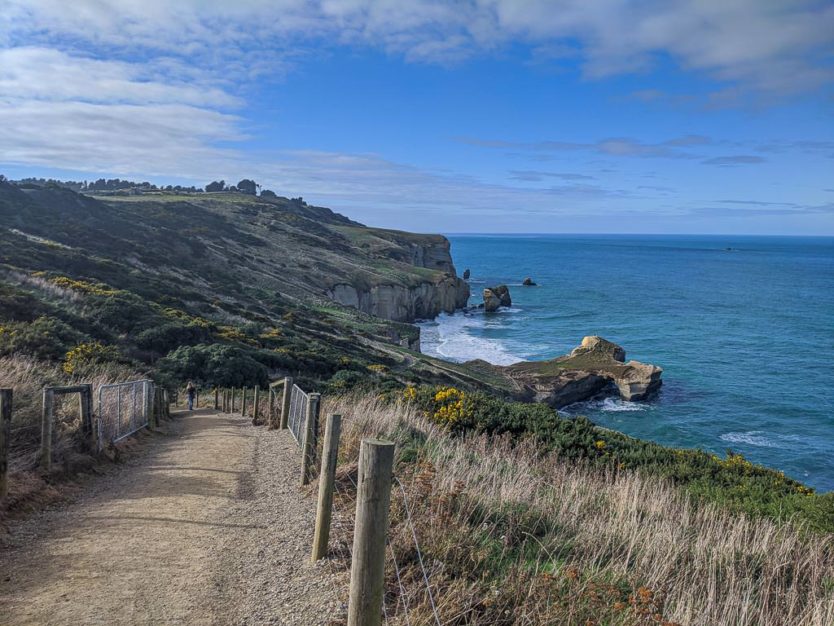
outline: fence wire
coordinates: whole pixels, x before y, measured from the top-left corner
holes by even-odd
[[[309,395],[296,385],[293,385],[290,403],[290,410],[288,420],[288,428],[299,446],[303,445],[303,432],[305,424],[307,409],[309,402]]]
[[[151,380],[142,380],[116,384],[103,385],[99,388],[98,397],[97,445],[100,452],[105,445],[114,443],[148,425],[153,405],[155,386]]]

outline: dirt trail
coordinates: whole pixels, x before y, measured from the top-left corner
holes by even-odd
[[[335,589],[345,581],[334,579],[328,567],[308,563],[315,507],[313,493],[300,492],[298,485],[300,456],[288,431],[271,431],[251,425],[247,419],[208,411],[199,411],[173,421],[168,432],[111,475],[93,479],[75,503],[43,512],[13,526],[8,544],[0,553],[0,624],[325,624],[345,613]]]

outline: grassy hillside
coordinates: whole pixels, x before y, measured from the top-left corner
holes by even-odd
[[[425,398],[386,403],[371,395],[329,398],[324,410],[344,415],[341,454],[337,471],[337,500],[342,522],[334,527],[332,538],[343,549],[337,567],[348,568],[359,442],[367,436],[388,438],[398,443],[395,473],[401,483],[392,492],[390,548],[386,555],[386,609],[388,624],[435,624],[409,519],[413,521],[441,624],[516,625],[527,624],[633,626],[663,625],[826,626],[834,623],[834,552],[830,535],[816,535],[791,525],[729,512],[726,508],[694,500],[668,481],[637,471],[577,460],[576,455],[521,430],[453,436],[446,417],[426,419]],[[615,434],[590,431],[586,433],[622,450],[625,446]],[[513,407],[493,407],[489,414],[511,424]],[[569,435],[570,425],[561,425],[563,443],[573,440],[580,448],[582,437]],[[430,405],[430,417],[441,407]]]
[[[367,288],[377,285],[412,286],[442,280],[455,270],[442,262],[445,238],[366,228],[327,209],[310,206],[300,201],[225,193],[209,194],[88,197],[62,188],[22,188],[0,182],[0,354],[22,353],[61,363],[73,349],[84,346],[77,358],[114,360],[151,366],[174,382],[190,376],[207,385],[240,385],[290,373],[339,385],[360,380],[424,380],[427,376],[468,386],[479,385],[478,376],[455,371],[407,348],[417,347],[418,331],[411,325],[381,320],[328,300],[326,291],[340,282]],[[412,264],[422,250],[440,250],[439,256],[423,259],[437,268]],[[215,365],[202,367],[207,358]]]

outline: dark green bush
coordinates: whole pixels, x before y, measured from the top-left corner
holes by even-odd
[[[140,349],[153,351],[161,354],[165,354],[179,347],[194,345],[208,339],[208,333],[206,329],[195,324],[185,324],[178,322],[168,322],[146,329],[135,336],[135,343]]]
[[[252,354],[241,348],[222,344],[199,345],[180,347],[169,354],[158,362],[158,369],[162,377],[169,381],[178,383],[184,380],[192,380],[201,385],[222,387],[227,386],[259,385],[265,387],[269,383],[268,368],[254,358]]]
[[[41,359],[57,361],[62,360],[68,351],[83,340],[85,337],[59,319],[44,316],[38,318],[31,322],[13,322],[0,325],[0,355],[8,355],[16,353],[24,354]]]

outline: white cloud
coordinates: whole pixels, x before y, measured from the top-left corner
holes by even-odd
[[[656,55],[669,56],[685,69],[701,71],[714,77],[757,90],[780,93],[813,88],[832,80],[830,56],[834,35],[834,6],[823,0],[724,0],[720,2],[681,0],[636,2],[629,0],[474,0],[459,2],[432,0],[235,0],[120,0],[114,3],[97,0],[6,0],[0,23],[6,45],[64,40],[89,44],[112,53],[140,49],[236,67],[236,73],[259,72],[276,63],[286,63],[287,55],[313,41],[371,45],[416,60],[449,62],[519,41],[542,49],[568,47],[576,49],[587,76],[598,77],[650,68]]]
[[[185,80],[175,76],[177,67],[168,59],[158,63],[131,63],[109,60],[99,60],[83,56],[74,56],[58,50],[40,47],[22,46],[0,51],[0,94],[20,99],[147,104],[174,103],[215,107],[235,107],[242,104],[241,100],[212,85],[208,76],[196,76],[193,71]]]

